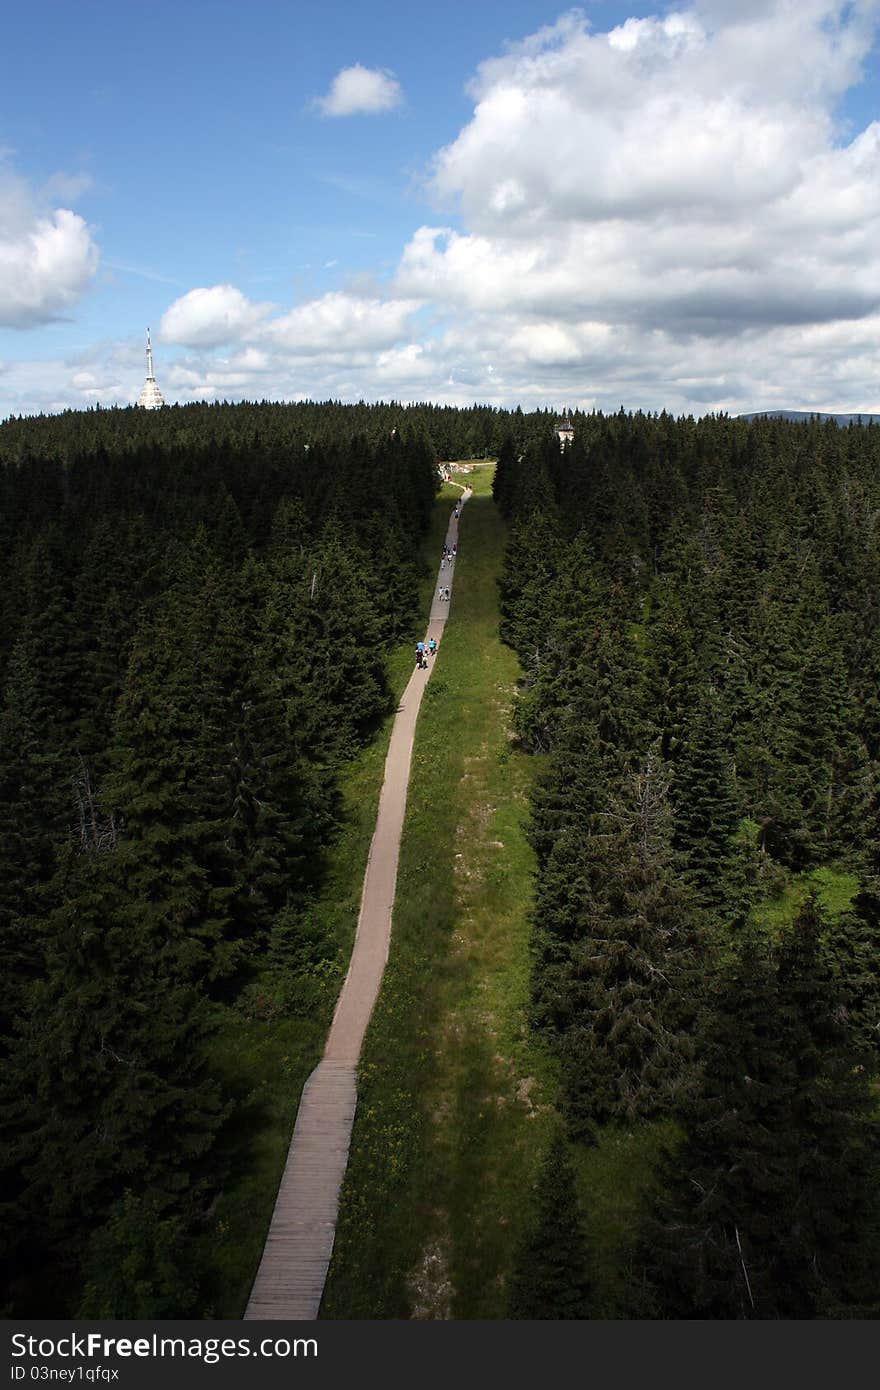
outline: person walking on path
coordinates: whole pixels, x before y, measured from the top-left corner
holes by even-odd
[[[428,649],[431,656],[435,655],[437,647],[437,644],[434,637],[430,637],[428,644]]]

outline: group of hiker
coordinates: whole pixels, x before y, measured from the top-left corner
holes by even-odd
[[[457,544],[449,545],[444,542],[443,549],[443,553],[441,559],[441,570],[445,567],[447,563],[452,564],[456,557],[457,553]],[[449,601],[450,593],[449,588],[441,585],[438,589],[437,596],[438,601]]]
[[[416,643],[416,665],[421,669],[427,669],[427,657],[435,655],[437,648],[437,643],[434,637],[431,637],[427,643],[421,640]]]
[[[416,643],[416,666],[420,669],[427,669],[427,658],[434,655],[437,649],[437,644],[435,638],[431,637],[427,643],[420,641]],[[441,569],[453,563],[457,555],[457,544],[450,545],[444,542],[441,560]],[[438,587],[437,597],[439,601],[449,601],[450,595],[450,589],[442,585]],[[460,503],[455,507],[454,516],[458,517],[460,513]]]

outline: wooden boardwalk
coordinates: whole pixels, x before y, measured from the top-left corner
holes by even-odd
[[[334,1239],[339,1190],[345,1170],[356,1103],[356,1064],[323,1061],[312,1072],[305,1085],[266,1243],[245,1315],[246,1320],[315,1319],[326,1276]]]
[[[340,1190],[346,1166],[356,1105],[356,1074],[362,1043],[378,993],[389,950],[398,858],[417,717],[424,689],[437,657],[425,669],[415,668],[401,700],[392,730],[376,825],[367,862],[360,912],[351,961],[340,993],[323,1058],[305,1084],[263,1254],[244,1316],[245,1320],[312,1320],[317,1318],[334,1240]],[[450,605],[437,597],[436,587],[425,640],[440,640]],[[455,563],[439,569],[437,584],[452,589]],[[452,515],[447,533],[447,545],[457,544],[458,523]],[[471,495],[466,488],[462,503]]]

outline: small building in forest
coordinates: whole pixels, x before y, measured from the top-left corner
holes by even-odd
[[[557,428],[557,433],[560,443],[560,448],[563,448],[574,439],[574,430],[569,417],[566,415],[561,420]]]

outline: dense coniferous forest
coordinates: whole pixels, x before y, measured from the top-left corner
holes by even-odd
[[[303,403],[75,412],[0,425],[0,952],[2,1104],[8,1128],[1,1173],[6,1315],[204,1316],[209,1308],[198,1237],[223,1188],[238,1098],[211,1066],[210,1042],[226,1013],[273,989],[278,1009],[309,1010],[309,975],[326,950],[309,911],[340,823],[340,776],[392,707],[386,657],[418,629],[419,550],[435,499],[437,458],[498,457],[494,495],[510,531],[501,591],[502,634],[522,663],[515,734],[538,768],[529,826],[537,861],[530,1021],[557,1058],[564,1118],[538,1179],[532,1222],[509,1287],[511,1317],[594,1316],[586,1196],[576,1192],[577,1156],[607,1133],[656,1126],[663,1143],[629,1263],[629,1317],[877,1317],[880,1234],[877,1108],[880,909],[880,427],[574,413],[575,442],[561,450],[549,412]]]
[[[281,980],[284,1008],[308,1008],[307,971],[327,945],[314,938],[308,910],[337,821],[339,770],[390,710],[385,656],[418,622],[418,551],[438,486],[435,445],[402,411],[305,406],[102,411],[6,423],[0,430],[2,740],[0,744],[0,920],[3,1107],[8,1123],[2,1174],[2,1237],[10,1279],[3,1301],[8,1313],[161,1316],[204,1312],[198,1272],[188,1268],[194,1240],[224,1181],[224,1137],[236,1104],[203,1060],[221,1013]]]
[[[530,818],[537,860],[531,1016],[558,1056],[569,1142],[574,1152],[608,1132],[667,1122],[657,1181],[646,1201],[641,1246],[631,1252],[629,1315],[668,1318],[877,1317],[880,1273],[877,1083],[880,1036],[878,801],[880,609],[880,428],[621,415],[575,419],[576,439],[562,451],[554,434],[504,442],[496,472],[495,497],[512,527],[502,590],[502,633],[519,654],[524,675],[517,708],[517,735],[542,763]],[[537,1276],[515,1284],[514,1316],[546,1316],[547,1287]],[[554,1270],[558,1316],[584,1286],[579,1255],[567,1271]],[[830,913],[819,889],[851,885]]]

